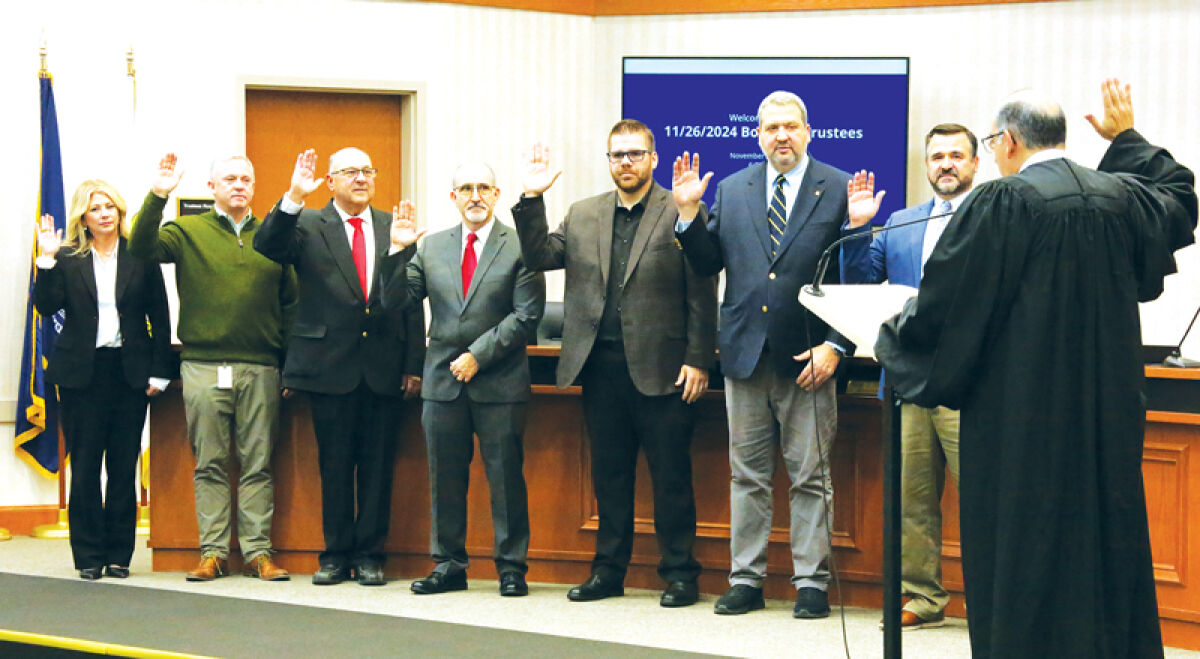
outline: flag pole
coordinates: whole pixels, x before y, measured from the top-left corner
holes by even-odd
[[[41,525],[34,528],[32,533],[33,537],[47,539],[64,539],[69,538],[69,531],[65,481],[65,444],[60,423],[58,427],[57,437],[58,443],[58,467],[57,471],[58,493],[58,517],[56,523]],[[44,35],[39,51],[40,61],[39,78],[44,79],[50,78],[50,74],[47,64],[48,49]]]
[[[149,447],[145,446],[139,455],[139,495],[136,531],[137,536],[148,536],[150,532],[150,511],[148,503],[148,489],[146,476],[149,472]],[[136,128],[137,94],[136,71],[133,45],[131,43],[126,53],[126,75],[131,85],[131,120],[130,127],[131,137]],[[135,140],[130,140],[131,145]]]

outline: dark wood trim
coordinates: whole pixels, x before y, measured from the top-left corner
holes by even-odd
[[[514,9],[598,17],[606,16],[672,15],[756,12],[817,11],[859,9],[883,9],[1047,2],[1059,0],[758,0],[748,3],[731,0],[660,0],[654,4],[639,0],[430,0],[449,4]]]
[[[1146,378],[1167,379],[1194,380],[1200,380],[1200,368],[1181,368],[1150,365],[1145,366],[1145,374]]]

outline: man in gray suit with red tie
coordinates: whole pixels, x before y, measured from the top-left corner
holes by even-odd
[[[550,168],[547,148],[535,145],[522,181],[526,192],[512,211],[526,265],[535,270],[565,269],[563,346],[557,370],[557,385],[564,389],[581,376],[584,414],[590,442],[592,477],[600,519],[590,579],[567,592],[571,601],[588,601],[621,595],[633,541],[635,467],[639,449],[644,449],[653,485],[656,535],[662,552],[658,573],[668,584],[659,602],[664,607],[686,606],[697,602],[700,565],[692,553],[696,530],[696,512],[692,485],[690,447],[693,424],[692,404],[708,387],[708,369],[715,360],[716,283],[714,277],[700,276],[688,268],[673,235],[675,209],[669,192],[654,182],[652,172],[657,163],[653,133],[640,121],[622,120],[610,132],[607,157],[616,190],[575,202],[556,231],[548,230],[542,194],[560,174]]]
[[[317,154],[309,149],[297,158],[289,191],[267,216],[254,238],[254,248],[272,260],[295,267],[299,288],[297,316],[291,330],[283,376],[284,388],[308,392],[320,468],[325,546],[313,584],[333,585],[353,576],[363,585],[384,585],[384,543],[388,534],[394,454],[401,423],[402,399],[419,394],[421,368],[424,358],[424,323],[420,306],[408,311],[382,308],[382,284],[400,263],[398,256],[389,257],[392,216],[370,206],[375,190],[376,172],[368,155],[359,149],[345,148],[331,155],[326,177],[316,176]],[[323,182],[332,190],[332,199],[321,211],[303,209],[303,199]]]
[[[479,437],[479,447],[489,487],[494,537],[494,556],[502,596],[523,596],[529,592],[524,576],[530,535],[522,440],[527,402],[530,397],[530,375],[525,347],[534,334],[545,303],[544,274],[524,267],[515,231],[495,221],[493,212],[500,193],[493,170],[481,161],[456,168],[450,194],[463,222],[426,238],[417,248],[410,247],[420,235],[410,218],[397,217],[402,259],[409,262],[385,288],[384,307],[417,303],[428,296],[431,313],[428,351],[424,370],[422,419],[428,452],[432,508],[431,549],[436,565],[433,573],[410,586],[416,594],[433,594],[467,589],[467,490],[475,436]]]

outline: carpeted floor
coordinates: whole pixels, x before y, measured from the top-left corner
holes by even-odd
[[[150,589],[134,589],[108,583],[0,574],[0,589],[7,603],[0,614],[0,628],[32,633],[172,652],[231,658],[288,658],[316,656],[389,657],[598,657],[661,658],[710,656],[683,652],[443,622],[218,596]]]
[[[468,591],[421,597],[410,592],[411,579],[394,579],[381,588],[365,588],[352,583],[326,587],[312,586],[308,575],[297,575],[291,581],[268,583],[235,575],[208,583],[188,583],[181,573],[152,572],[144,539],[138,543],[130,579],[83,582],[72,568],[68,541],[18,537],[0,544],[0,629],[80,637],[142,647],[230,657],[397,657],[516,656],[551,659],[581,656],[629,657],[678,656],[688,653],[745,657],[835,659],[845,656],[842,621],[837,608],[829,619],[793,620],[790,601],[767,601],[767,609],[740,616],[717,616],[711,610],[716,597],[706,594],[696,606],[668,610],[658,606],[659,591],[627,589],[625,597],[575,604],[565,598],[570,585],[533,583],[528,598],[500,598],[494,581],[470,579]],[[945,627],[902,634],[904,656],[925,659],[961,659],[970,657],[966,622],[952,618]],[[882,658],[879,610],[846,608],[844,627],[852,659]],[[106,637],[114,618],[143,636]],[[1200,653],[1167,648],[1169,659],[1200,659]]]

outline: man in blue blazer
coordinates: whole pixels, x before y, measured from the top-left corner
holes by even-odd
[[[959,412],[945,407],[925,408],[906,402],[901,407],[902,429],[901,557],[902,591],[909,599],[902,612],[901,625],[905,630],[942,626],[949,596],[941,583],[942,516],[940,507],[947,465],[957,488],[959,469],[958,452]],[[922,277],[924,266],[948,222],[970,192],[978,162],[976,136],[963,125],[948,123],[935,126],[925,137],[925,163],[934,198],[922,204],[897,211],[887,221],[885,229],[872,240],[851,240],[843,245],[841,256],[843,278],[848,282],[877,283],[884,281],[918,288]],[[869,224],[844,227],[844,236],[868,232]],[[925,223],[918,220],[941,215]]]
[[[525,578],[530,532],[526,484],[523,473],[523,433],[531,383],[526,346],[534,336],[545,302],[545,275],[524,266],[516,230],[495,221],[494,210],[500,194],[492,167],[480,162],[457,167],[450,195],[463,221],[426,238],[418,248],[410,247],[420,235],[410,219],[398,217],[404,230],[398,237],[406,265],[384,289],[384,307],[430,301],[431,322],[422,389],[422,421],[427,444],[432,506],[431,550],[436,566],[431,574],[410,586],[416,594],[433,594],[467,589],[468,556],[466,548],[468,481],[476,435],[490,493],[495,561],[502,596],[523,596],[529,593]]]
[[[826,464],[836,428],[836,384],[833,376],[841,357],[855,346],[803,309],[797,298],[800,286],[811,281],[821,254],[837,237],[848,216],[864,224],[877,212],[883,193],[873,194],[874,179],[863,171],[855,177],[807,156],[811,133],[803,100],[790,92],[776,91],[764,98],[758,110],[758,141],[766,159],[728,177],[719,183],[711,212],[706,212],[700,201],[712,173],[700,178],[698,156],[693,164],[688,154],[675,161],[673,193],[679,212],[678,237],[691,267],[702,276],[725,270],[726,286],[720,314],[719,345],[729,420],[731,479],[731,587],[714,606],[718,614],[739,614],[763,607],[762,591],[772,513],[771,487],[777,450],[781,452],[790,478],[790,536],[797,601],[792,615],[802,619],[828,616],[827,584],[832,487]],[[837,268],[832,268],[828,278],[837,283]]]

